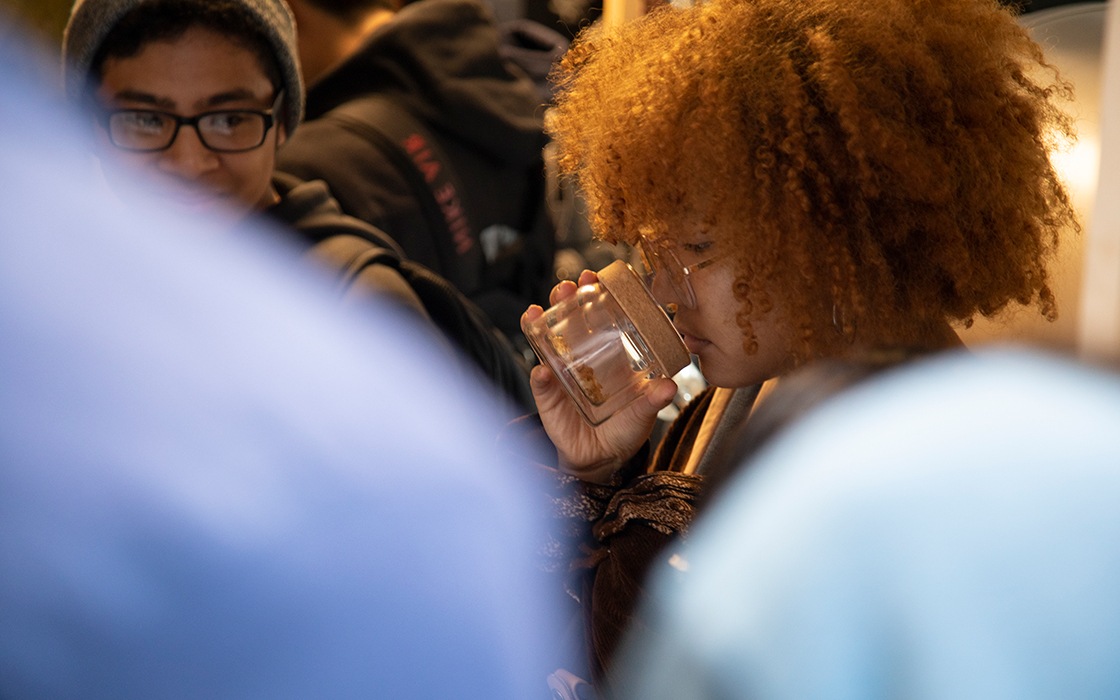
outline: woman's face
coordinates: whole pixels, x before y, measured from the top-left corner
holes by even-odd
[[[791,334],[779,304],[768,313],[751,318],[758,345],[758,352],[749,355],[745,348],[743,331],[735,321],[741,307],[733,292],[735,277],[734,256],[722,255],[715,243],[706,239],[697,238],[690,242],[676,245],[675,252],[685,267],[715,257],[715,262],[692,273],[690,277],[697,301],[696,308],[689,308],[667,282],[665,273],[658,274],[652,289],[659,303],[677,305],[674,324],[683,337],[689,351],[698,356],[702,372],[711,385],[730,388],[750,386],[780,375],[792,369]]]

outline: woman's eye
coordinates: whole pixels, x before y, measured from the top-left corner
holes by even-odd
[[[706,242],[692,243],[686,243],[682,246],[686,252],[694,254],[701,254],[710,250],[714,244],[710,241],[704,241]]]

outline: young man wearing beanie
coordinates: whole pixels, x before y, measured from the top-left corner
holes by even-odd
[[[395,242],[370,224],[343,214],[323,181],[305,181],[273,170],[278,147],[297,129],[303,109],[303,85],[298,65],[294,21],[284,0],[77,0],[64,39],[66,91],[71,100],[93,108],[102,155],[126,167],[105,169],[111,180],[129,170],[158,181],[173,207],[196,212],[219,210],[244,217],[259,211],[289,226],[308,249],[307,256],[334,273],[344,302],[363,302],[373,294],[394,299],[425,323],[435,323],[434,343],[447,345],[449,361],[458,363],[449,350],[453,345],[522,410],[533,408],[526,368],[507,339],[498,333],[483,313],[436,274],[405,258]],[[123,196],[136,191],[127,184],[113,188]]]
[[[138,173],[160,185],[156,189],[173,207],[190,212],[219,211],[236,219],[261,211],[292,227],[312,246],[329,236],[348,233],[387,246],[384,235],[360,221],[343,215],[323,182],[304,182],[274,171],[276,149],[294,132],[302,117],[304,91],[297,59],[293,19],[283,0],[78,0],[72,11],[64,41],[64,79],[68,98],[91,108],[97,116],[100,154],[121,166],[104,169],[111,185]],[[393,268],[379,265],[369,267],[347,292],[347,298],[361,298],[373,291],[388,294],[423,318],[427,313],[408,284]],[[113,190],[125,197],[136,191],[130,186],[115,186]]]

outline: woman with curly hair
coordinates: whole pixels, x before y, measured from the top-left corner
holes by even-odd
[[[665,379],[643,400],[596,428],[586,425],[547,368],[534,370],[534,388],[542,423],[557,451],[560,469],[582,489],[562,511],[592,527],[580,596],[590,620],[591,672],[599,677],[631,615],[645,570],[671,537],[687,526],[706,471],[722,440],[747,420],[763,383],[822,357],[856,358],[881,349],[939,350],[961,344],[951,325],[995,314],[1011,303],[1034,306],[1049,320],[1057,316],[1046,267],[1064,227],[1078,228],[1070,201],[1048,157],[1054,142],[1073,137],[1071,123],[1055,103],[1071,93],[1009,12],[993,0],[713,0],[685,10],[667,7],[617,29],[587,31],[577,40],[558,72],[560,95],[552,129],[566,174],[576,177],[588,199],[593,228],[605,240],[639,245],[655,268],[654,296],[675,310],[674,322],[714,389],[691,403],[648,461],[644,448],[657,414],[676,391]],[[569,281],[553,289],[553,303],[576,292]],[[580,284],[596,279],[585,271]]]

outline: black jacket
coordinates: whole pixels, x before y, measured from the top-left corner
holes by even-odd
[[[432,335],[432,340],[447,351],[449,361],[470,361],[481,378],[487,379],[508,397],[514,410],[532,410],[534,405],[528,382],[527,368],[511,344],[480,309],[445,280],[421,265],[405,259],[398,246],[382,232],[360,220],[344,214],[323,181],[304,182],[289,174],[275,172],[272,182],[281,200],[265,211],[268,216],[285,224],[307,248],[306,256],[334,278],[338,293],[344,303],[366,303],[372,295],[388,297],[419,318]]]
[[[307,93],[307,120],[280,150],[277,168],[304,178],[325,180],[345,211],[384,231],[400,244],[407,256],[452,281],[490,315],[503,332],[519,335],[517,320],[527,304],[545,302],[552,283],[553,233],[522,241],[527,249],[518,251],[516,265],[503,260],[488,264],[479,245],[448,263],[446,232],[434,231],[427,222],[416,192],[381,147],[325,117],[333,109],[372,94],[386,95],[425,125],[454,164],[463,188],[462,196],[476,233],[500,224],[525,233],[543,216],[543,111],[531,80],[501,57],[498,32],[483,6],[472,0],[424,0],[406,7],[374,34],[359,52],[312,86]]]

